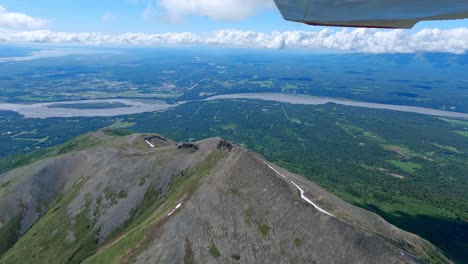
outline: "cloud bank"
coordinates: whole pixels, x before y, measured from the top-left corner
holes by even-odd
[[[425,29],[418,32],[399,30],[388,30],[384,31],[372,29],[337,30],[325,29],[318,32],[295,31],[264,33],[252,31],[222,30],[208,34],[195,34],[190,32],[157,34],[129,33],[118,35],[111,35],[99,33],[67,33],[42,30],[22,32],[8,32],[0,35],[0,42],[33,43],[78,44],[101,46],[149,46],[182,45],[209,45],[252,48],[268,48],[272,49],[295,48],[322,50],[331,50],[351,52],[380,53],[444,52],[460,54],[468,52],[468,28],[457,28],[448,30],[432,29]]]
[[[34,17],[21,13],[8,12],[7,9],[0,5],[0,28],[17,30],[20,29],[25,30],[23,29],[29,30],[40,29],[45,28],[48,22],[44,19]]]

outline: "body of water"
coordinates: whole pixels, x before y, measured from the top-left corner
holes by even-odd
[[[72,101],[47,103],[25,104],[0,103],[0,110],[5,110],[14,111],[28,118],[39,118],[62,117],[105,117],[135,114],[149,112],[163,111],[177,105],[168,104],[163,101],[146,100],[116,99],[104,99],[102,100],[94,100]],[[98,104],[100,103],[117,103],[125,105],[124,107],[120,107],[103,109],[76,109],[67,107],[61,108],[56,105],[67,105],[90,104]]]
[[[5,110],[14,111],[28,118],[72,117],[103,117],[127,115],[150,112],[164,111],[171,108],[191,101],[181,102],[177,104],[168,104],[163,101],[122,99],[104,99],[100,100],[89,100],[28,104],[0,103],[0,110]],[[284,103],[308,105],[321,105],[331,103],[348,106],[416,113],[427,115],[454,118],[468,119],[468,114],[464,113],[439,110],[435,109],[409,106],[373,103],[334,98],[318,97],[299,95],[291,95],[276,93],[246,93],[244,94],[234,94],[220,95],[207,98],[206,101],[217,100],[232,100],[236,99],[277,101]],[[97,104],[101,103],[119,103],[126,106],[106,109],[75,109],[70,107],[62,108],[56,106],[59,105]]]

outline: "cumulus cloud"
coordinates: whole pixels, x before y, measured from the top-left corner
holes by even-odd
[[[28,29],[26,30],[41,29],[47,26],[47,20],[40,18],[34,17],[21,13],[10,12],[2,6],[0,6],[0,28],[13,29],[17,30],[18,29]]]
[[[352,31],[343,30],[337,32],[329,29],[325,29],[319,32],[284,32],[285,46],[304,47],[316,49],[328,49],[374,53],[400,53],[425,52],[438,52],[465,53],[468,49],[468,28],[457,28],[448,30],[432,29],[424,29],[414,34],[404,30],[398,30],[382,31],[370,29],[356,29]]]
[[[273,0],[225,0],[221,1],[217,0],[158,0],[160,1],[151,0],[145,12],[146,16],[157,10],[162,10],[162,15],[172,21],[181,21],[185,16],[196,15],[208,17],[217,20],[231,21],[244,19],[251,16],[260,11],[274,7],[274,3]]]
[[[195,34],[190,32],[157,34],[129,33],[118,35],[111,35],[99,33],[73,33],[53,32],[44,30],[23,32],[9,32],[0,35],[0,42],[54,43],[59,44],[78,44],[108,46],[152,46],[175,45],[210,45],[253,48],[267,48],[271,49],[294,48],[321,50],[334,50],[350,52],[379,53],[445,52],[461,54],[468,52],[468,28],[458,28],[449,30],[431,29],[425,29],[418,32],[399,30],[382,30],[368,29],[338,30],[324,29],[318,32],[295,31],[264,33],[252,31],[222,30],[208,34]]]

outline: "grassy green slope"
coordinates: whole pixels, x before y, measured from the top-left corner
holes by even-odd
[[[83,179],[74,188],[71,192],[61,199],[50,209],[46,215],[39,219],[25,235],[0,259],[0,263],[29,263],[33,261],[37,263],[77,263],[84,258],[93,252],[96,245],[94,237],[96,232],[90,228],[91,225],[88,217],[90,208],[87,204],[82,212],[73,220],[69,218],[66,208],[69,203],[79,194],[80,188],[87,179]]]
[[[77,137],[63,144],[53,147],[37,150],[30,153],[15,156],[4,159],[0,159],[0,173],[31,164],[42,159],[53,157],[71,152],[83,150],[98,146],[107,142],[115,136],[126,135],[131,132],[119,129],[109,129],[104,130],[106,135],[111,137],[99,137],[92,133],[85,134]],[[18,220],[11,221],[6,225],[0,227],[0,253],[1,256],[18,241],[18,236],[17,231],[20,225],[21,219],[16,219]],[[2,184],[1,188],[7,187],[10,181],[7,181]],[[55,213],[55,217],[64,218],[63,213],[59,216]]]

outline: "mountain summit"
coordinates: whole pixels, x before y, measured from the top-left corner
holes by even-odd
[[[119,131],[107,130],[84,135],[55,149],[55,155],[0,175],[0,263],[315,263],[399,263],[450,262],[431,244],[415,235],[402,231],[371,212],[352,206],[309,181],[274,165],[258,155],[218,138],[212,138],[192,143],[177,143],[156,134],[139,134],[123,135]]]

